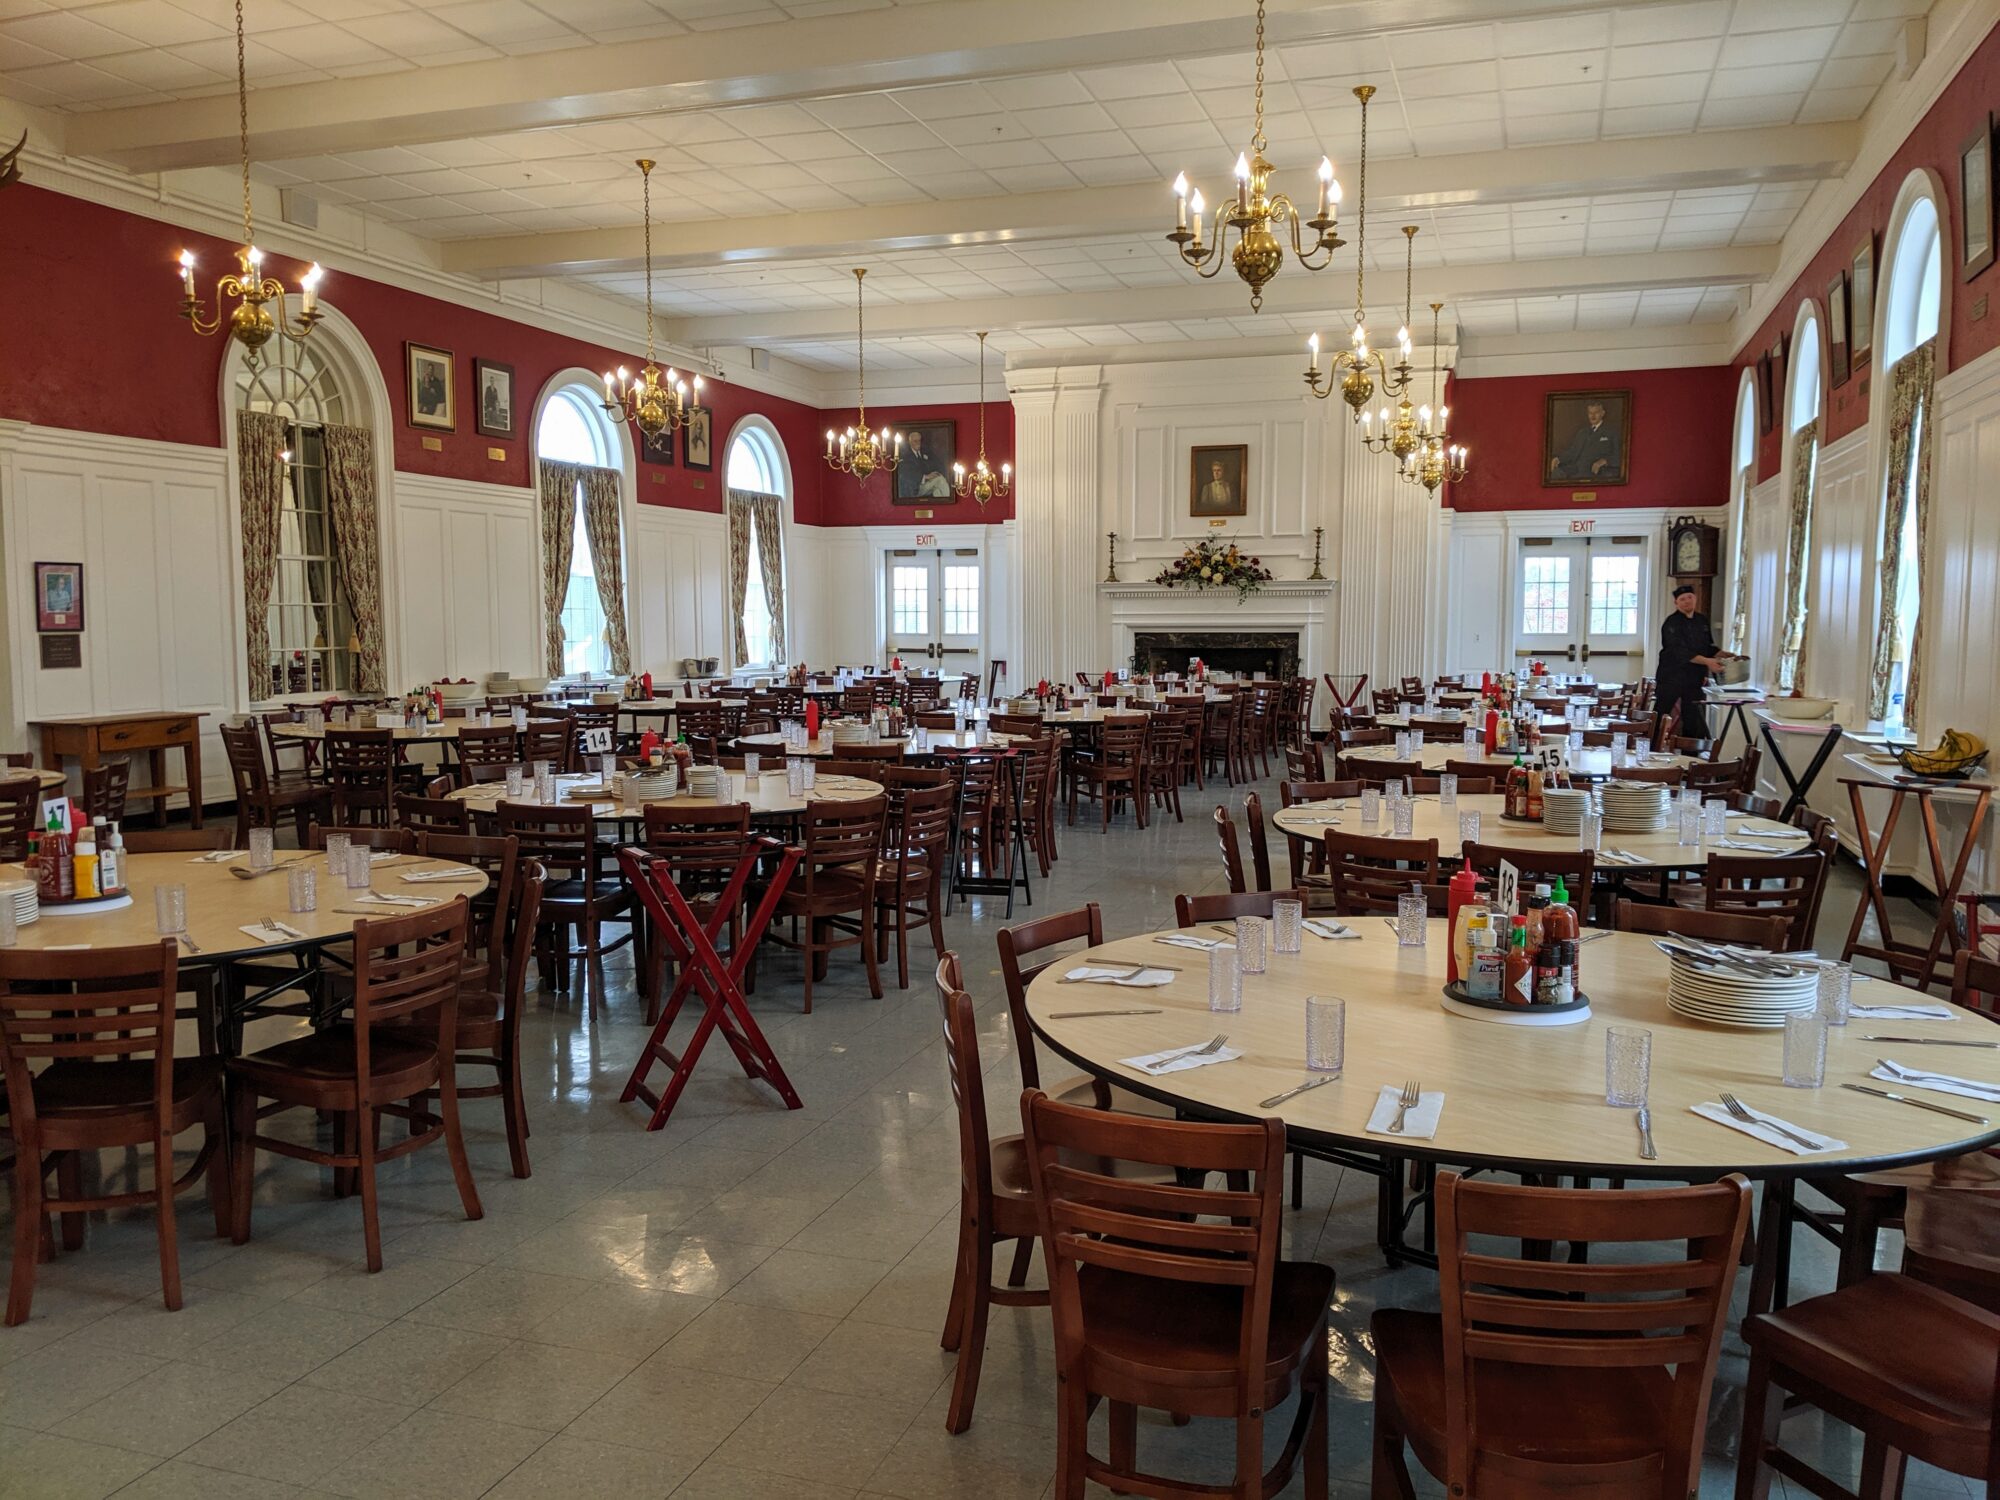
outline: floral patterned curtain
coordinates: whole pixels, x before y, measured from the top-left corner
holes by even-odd
[[[364,428],[327,423],[323,430],[332,548],[339,565],[359,647],[355,686],[361,692],[381,692],[386,687],[382,614],[379,512],[371,432]]]
[[[573,551],[576,491],[584,466],[541,458],[538,462],[538,478],[544,605],[545,669],[550,677],[560,677],[564,672],[562,611],[568,587]]]
[[[780,501],[776,496],[758,495],[752,499],[751,506],[758,546],[762,581],[769,609],[771,625],[771,665],[786,661],[783,567],[784,561]]]
[[[743,619],[747,590],[753,524],[753,506],[759,497],[750,492],[731,490],[727,492],[726,509],[728,544],[728,571],[730,616],[733,626],[736,664],[748,659],[747,637]]]
[[[237,438],[241,496],[246,637],[249,690],[252,701],[269,697],[272,685],[269,634],[269,606],[275,575],[284,475],[283,451],[288,424],[283,419],[268,412],[244,411],[238,415]]]
[[[1893,366],[1888,422],[1889,440],[1880,581],[1880,607],[1871,676],[1870,717],[1880,720],[1888,709],[1896,643],[1902,627],[1898,606],[1904,568],[1915,570],[1918,598],[1921,602],[1923,556],[1928,539],[1930,500],[1930,426],[1928,409],[1935,376],[1935,341],[1926,341]],[[1903,723],[1914,730],[1918,720],[1923,634],[1922,614],[1919,609],[1906,674]],[[1918,546],[1914,557],[1904,556],[1899,542],[1912,504],[1915,508]]]
[[[1785,609],[1777,683],[1781,692],[1790,692],[1799,686],[1805,652],[1808,615],[1808,547],[1816,474],[1818,420],[1814,419],[1795,431],[1786,562]]]
[[[622,573],[620,479],[618,471],[592,467],[581,469],[584,523],[605,622],[611,672],[623,677],[631,668]]]
[[[1749,499],[1754,473],[1754,463],[1740,471],[1737,477],[1739,492],[1738,517],[1738,544],[1733,576],[1733,605],[1729,628],[1729,649],[1742,654],[1748,654],[1751,554],[1750,541],[1751,521]]]

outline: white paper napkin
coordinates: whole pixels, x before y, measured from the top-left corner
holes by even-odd
[[[1446,1095],[1441,1091],[1422,1091],[1417,1104],[1413,1106],[1405,1117],[1403,1130],[1395,1136],[1415,1139],[1430,1139],[1436,1133]],[[1383,1087],[1365,1128],[1369,1133],[1389,1135],[1388,1126],[1395,1118],[1402,1092],[1399,1087],[1389,1085]]]
[[[1757,1122],[1738,1121],[1720,1102],[1703,1102],[1690,1107],[1693,1113],[1796,1155],[1822,1154],[1846,1149],[1846,1143],[1831,1138],[1745,1105]],[[1762,1121],[1774,1121],[1796,1131],[1806,1138],[1818,1140],[1821,1144],[1810,1150],[1787,1138]]]
[[[359,904],[376,904],[399,907],[425,907],[436,903],[441,898],[431,897],[420,897],[373,892],[367,892],[347,898]]]
[[[1155,936],[1154,941],[1170,945],[1201,950],[1207,950],[1220,947],[1233,946],[1227,940],[1202,937],[1188,932]]]
[[[1157,987],[1172,983],[1175,976],[1173,972],[1165,969],[1143,968],[1133,971],[1123,969],[1099,968],[1086,965],[1071,969],[1064,975],[1065,979],[1077,982],[1106,983],[1129,987]]]
[[[401,878],[404,882],[413,883],[444,881],[470,881],[484,878],[476,871],[443,869],[441,870],[423,870],[404,873]]]
[[[189,859],[189,863],[208,864],[225,863],[239,858],[246,851],[220,850],[213,850]]]
[[[1871,1072],[1870,1077],[1989,1102],[2000,1102],[2000,1086],[1956,1076],[1916,1070],[1883,1058]]]
[[[398,851],[391,850],[371,850],[370,859],[371,864],[380,864],[406,857]]]
[[[1121,1060],[1123,1064],[1155,1076],[1237,1059],[1244,1054],[1226,1046],[1212,1053],[1187,1052],[1183,1049],[1173,1048],[1154,1053]]]
[[[1322,939],[1339,940],[1359,939],[1360,934],[1344,924],[1320,918],[1307,918],[1301,924],[1304,930]]]
[[[1850,1013],[1853,1017],[1869,1019],[1915,1019],[1952,1020],[1957,1019],[1947,1006],[1940,1004],[1914,1004],[1861,1005],[1857,1004],[1851,1006]]]
[[[263,944],[277,943],[304,938],[304,934],[280,924],[267,925],[260,923],[242,924],[239,930]]]
[[[1604,862],[1621,865],[1629,865],[1640,864],[1646,862],[1642,856],[1620,849],[1607,848],[1600,852],[1599,859]]]
[[[1317,826],[1334,826],[1342,822],[1340,818],[1331,814],[1305,813],[1293,813],[1288,820],[1299,824]]]

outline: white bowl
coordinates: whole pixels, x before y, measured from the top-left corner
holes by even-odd
[[[1774,717],[1787,720],[1804,721],[1818,720],[1826,717],[1834,707],[1836,700],[1818,697],[1797,696],[1793,697],[1774,697],[1765,702],[1764,709]]]

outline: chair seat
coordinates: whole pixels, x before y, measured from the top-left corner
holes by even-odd
[[[862,875],[846,868],[824,868],[816,872],[813,891],[809,895],[802,885],[795,882],[781,895],[777,909],[778,915],[807,915],[852,910],[862,905],[866,883]]]
[[[1142,1375],[1163,1372],[1193,1388],[1233,1383],[1242,1317],[1240,1289],[1225,1286],[1173,1283],[1087,1265],[1078,1272],[1081,1302],[1088,1309],[1090,1360],[1098,1369]],[[1333,1268],[1317,1262],[1279,1261],[1275,1267],[1264,1375],[1268,1386],[1282,1383],[1304,1363],[1326,1320],[1334,1285]],[[1171,1304],[1171,1316],[1162,1316],[1162,1307]],[[1093,1377],[1092,1389],[1103,1389]]]
[[[572,911],[580,911],[591,905],[600,915],[623,911],[631,905],[631,895],[621,882],[614,882],[601,878],[596,881],[594,898],[586,902],[586,883],[581,877],[549,882],[542,900],[542,912],[547,915],[552,907]]]
[[[1871,1413],[1874,1424],[1894,1423],[1913,1455],[1969,1474],[1984,1461],[1993,1406],[1993,1376],[2000,1353],[2000,1317],[1903,1275],[1884,1273],[1776,1312],[1746,1317],[1742,1334],[1751,1348]],[[1929,1438],[1934,1446],[1918,1447],[1914,1438]]]
[[[1631,1370],[1483,1365],[1476,1367],[1474,1401],[1484,1444],[1474,1462],[1497,1473],[1553,1482],[1549,1472],[1589,1465],[1598,1480],[1621,1468],[1637,1473],[1658,1472],[1671,1422],[1672,1379],[1663,1367]],[[1377,1353],[1377,1381],[1389,1383],[1411,1447],[1433,1476],[1445,1473],[1448,1428],[1442,1319],[1438,1314],[1382,1308],[1370,1320]]]
[[[357,1064],[355,1033],[351,1025],[338,1025],[278,1044],[227,1063],[228,1071],[263,1096],[286,1099],[302,1093],[315,1099],[335,1095],[352,1099]],[[375,1102],[408,1098],[435,1081],[438,1071],[438,1049],[434,1037],[416,1027],[377,1026],[371,1033],[370,1066]]]
[[[100,1062],[58,1060],[33,1079],[35,1113],[45,1122],[105,1123],[119,1116],[130,1115],[142,1126],[136,1140],[150,1133],[155,1066],[149,1058]],[[220,1084],[222,1073],[221,1059],[209,1057],[176,1058],[172,1063],[173,1129],[186,1129],[199,1118],[204,1096]]]
[[[874,871],[879,891],[886,887],[892,894],[900,875],[911,887],[927,887],[930,881],[930,863],[923,855],[912,855],[907,866],[899,869],[899,855],[892,853],[878,858],[874,862]]]

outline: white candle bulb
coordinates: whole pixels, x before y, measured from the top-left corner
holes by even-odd
[[[1310,336],[1308,341],[1309,353],[1309,371],[1316,373],[1319,367],[1320,341],[1318,333],[1314,332]]]
[[[1239,209],[1247,212],[1248,204],[1250,168],[1246,154],[1239,153],[1239,157],[1234,170],[1237,182],[1238,201]]]
[[[1011,463],[1003,463],[1001,466],[1001,472],[1004,478],[1011,475]]]
[[[1171,186],[1176,196],[1176,217],[1177,231],[1185,231],[1187,225],[1189,185],[1184,173],[1179,173]]]

